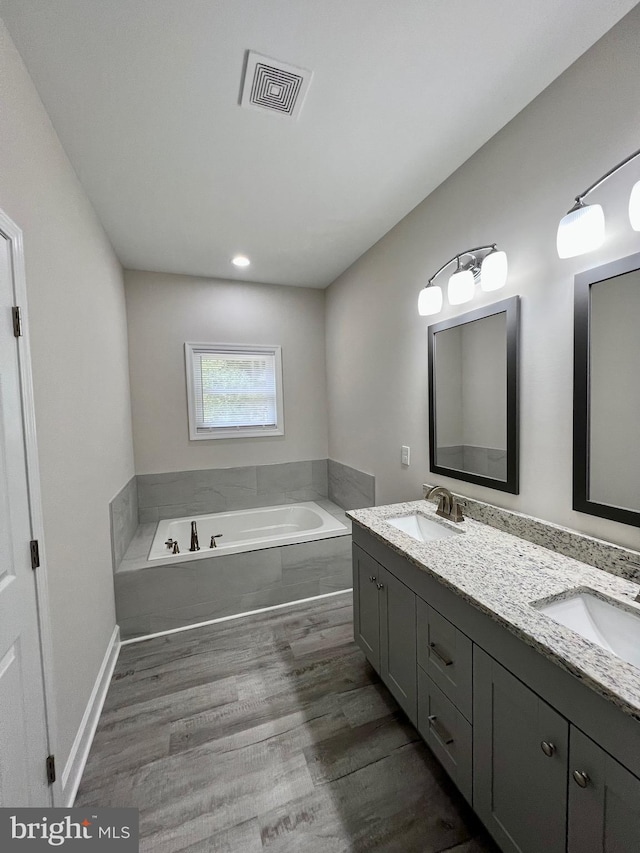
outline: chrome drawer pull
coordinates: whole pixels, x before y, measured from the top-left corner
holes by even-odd
[[[582,772],[575,770],[572,775],[575,782],[582,788],[586,788],[590,782],[590,778],[586,772]]]
[[[544,753],[547,757],[551,757],[556,753],[556,748],[554,744],[550,742],[542,741],[541,744],[541,748]]]
[[[446,657],[439,649],[435,643],[431,642],[429,645],[432,651],[445,667],[452,665],[454,661]]]
[[[454,743],[454,739],[437,721],[437,715],[431,715],[427,717],[431,728],[433,728],[436,733],[446,746]]]

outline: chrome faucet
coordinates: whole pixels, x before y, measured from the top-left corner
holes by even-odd
[[[216,539],[221,537],[224,535],[222,534],[216,534],[211,536],[210,544],[210,548],[216,548],[217,546]]]
[[[196,521],[191,521],[191,538],[190,551],[193,552],[201,549],[198,543],[198,537]]]
[[[179,541],[175,540],[173,542],[172,549],[172,553],[175,554],[180,554],[178,542]]]
[[[436,515],[455,522],[460,522],[464,521],[464,517],[462,513],[462,506],[466,505],[463,501],[459,501],[446,487],[433,487],[425,495],[425,500],[433,498],[439,497],[438,507],[436,511]]]

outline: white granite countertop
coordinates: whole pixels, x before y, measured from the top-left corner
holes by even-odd
[[[471,519],[455,524],[435,515],[436,504],[421,500],[412,502],[348,511],[347,516],[420,569],[427,572],[464,599],[582,681],[592,689],[640,721],[640,670],[536,610],[531,603],[562,596],[565,592],[587,589],[613,600],[640,614],[640,605],[632,601],[638,592],[638,584]],[[385,519],[417,513],[450,528],[461,531],[460,535],[430,542],[421,542],[387,523]]]

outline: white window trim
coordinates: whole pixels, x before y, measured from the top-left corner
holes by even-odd
[[[231,344],[185,342],[185,358],[188,414],[189,434],[190,440],[205,440],[268,437],[284,435],[284,416],[283,393],[282,362],[281,346],[277,345]],[[276,401],[276,414],[277,426],[273,428],[239,428],[217,429],[209,434],[199,431],[197,427],[195,410],[193,360],[194,351],[208,349],[213,351],[234,352],[252,352],[273,354],[275,359]]]

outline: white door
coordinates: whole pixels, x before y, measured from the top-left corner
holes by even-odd
[[[19,349],[20,341],[13,333],[12,310],[14,303],[11,245],[4,235],[0,234],[0,807],[49,806],[51,797],[46,775],[47,741],[43,679],[35,580],[30,555],[31,526],[20,381]]]

